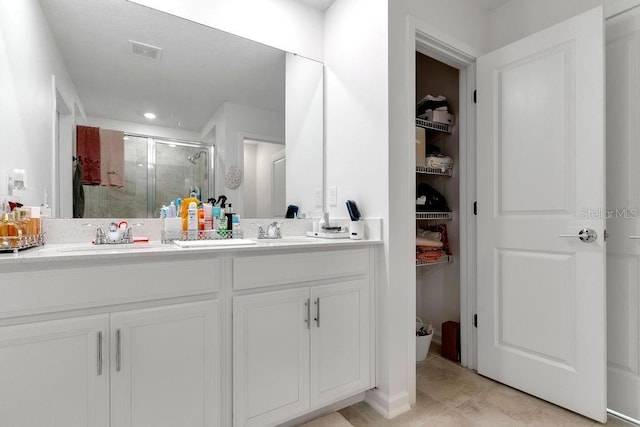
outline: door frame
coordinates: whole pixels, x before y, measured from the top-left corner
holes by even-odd
[[[461,109],[456,120],[459,125],[459,147],[458,172],[460,176],[460,260],[460,306],[461,364],[471,369],[476,369],[476,330],[471,323],[476,309],[476,283],[475,279],[476,263],[476,219],[473,213],[473,204],[476,199],[476,155],[475,150],[476,128],[475,105],[473,99],[473,93],[476,87],[475,61],[481,52],[412,17],[408,17],[406,52],[408,63],[406,79],[409,83],[407,101],[409,105],[408,111],[412,113],[415,109],[416,71],[415,53],[419,52],[459,70],[459,102]],[[407,277],[411,278],[408,299],[409,304],[407,322],[411,331],[415,328],[416,296],[415,263],[413,263]],[[415,364],[415,340],[409,340],[408,354],[409,358],[408,369],[410,402],[415,402],[416,375]],[[415,150],[413,137],[406,142],[410,164],[415,164]],[[414,135],[415,117],[406,117],[409,135]],[[415,170],[409,170],[409,182],[415,183]],[[415,235],[415,218],[412,218],[413,234]]]

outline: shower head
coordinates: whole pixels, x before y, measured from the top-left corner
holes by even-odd
[[[186,159],[190,162],[195,165],[197,160],[201,157],[202,154],[207,154],[207,152],[203,150],[204,151],[201,151],[192,156],[187,156]]]

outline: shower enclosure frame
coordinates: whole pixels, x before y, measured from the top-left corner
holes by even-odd
[[[172,138],[161,137],[125,132],[124,135],[132,137],[146,139],[147,141],[147,218],[153,218],[158,216],[154,214],[156,203],[156,153],[157,145],[161,144],[190,147],[204,151],[208,154],[204,161],[208,161],[207,168],[207,190],[210,198],[215,192],[215,145],[194,141],[190,141]]]

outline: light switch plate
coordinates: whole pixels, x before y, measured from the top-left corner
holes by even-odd
[[[329,207],[337,207],[337,186],[329,186],[327,190],[328,195],[327,193],[328,203]]]

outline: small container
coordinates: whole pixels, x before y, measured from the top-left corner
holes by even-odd
[[[30,207],[30,215],[29,234],[34,235],[40,235],[41,233],[40,207],[36,206],[34,207]]]
[[[0,249],[6,249],[15,248],[19,246],[19,241],[22,237],[22,230],[18,224],[14,220],[14,213],[12,212],[10,213],[3,213],[0,219]]]
[[[364,222],[362,221],[352,221],[350,222],[349,231],[349,238],[352,240],[362,240],[364,237]]]
[[[204,217],[204,230],[212,230],[213,228],[213,207],[211,203],[204,203],[203,205]]]

